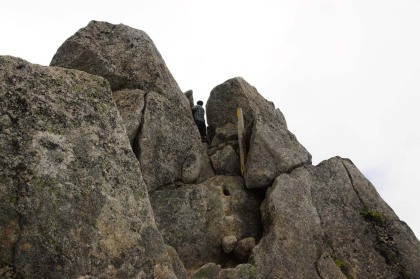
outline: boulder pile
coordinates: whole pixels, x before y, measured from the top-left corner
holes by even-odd
[[[182,92],[153,42],[146,33],[122,24],[92,21],[64,42],[52,59],[50,66],[35,65],[15,57],[0,55],[0,278],[73,278],[82,279],[105,278],[212,279],[267,278],[420,278],[420,243],[411,230],[380,197],[373,186],[349,159],[334,157],[313,166],[310,154],[289,130],[283,113],[242,78],[236,77],[223,82],[212,90],[206,105],[209,143],[202,143],[192,116],[193,90]],[[243,175],[240,166],[236,108],[243,110],[245,128],[246,162]]]

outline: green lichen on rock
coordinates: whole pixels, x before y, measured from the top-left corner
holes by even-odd
[[[370,210],[365,210],[361,212],[361,214],[364,218],[366,220],[370,222],[374,222],[378,224],[384,224],[385,222],[385,220],[380,213]]]

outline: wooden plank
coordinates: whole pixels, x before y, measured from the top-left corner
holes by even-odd
[[[246,140],[245,142],[246,136],[246,132],[244,122],[243,113],[241,108],[237,108],[237,112],[238,128],[238,140],[239,144],[240,160],[240,168],[242,176],[243,176],[245,171],[246,155]]]

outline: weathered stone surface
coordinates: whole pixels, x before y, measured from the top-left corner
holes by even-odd
[[[146,92],[138,89],[134,90],[130,90],[124,89],[125,90],[115,91],[112,94],[112,98],[116,104],[119,111],[124,122],[127,134],[128,137],[132,146],[136,137],[138,134],[138,130],[141,125],[142,117],[143,110],[145,105],[145,96]]]
[[[249,237],[260,238],[262,234],[260,221],[259,208],[261,197],[255,193],[245,189],[242,178],[233,176],[215,176],[198,185],[184,185],[178,188],[170,190],[155,191],[150,194],[151,201],[158,227],[163,236],[166,243],[174,247],[187,269],[199,267],[209,262],[222,264],[228,260],[228,256],[222,251],[222,238],[228,235],[233,235],[239,239]]]
[[[248,262],[248,260],[254,247],[255,247],[256,243],[255,239],[253,237],[249,237],[244,239],[243,239],[238,242],[233,251],[235,258],[241,262]]]
[[[223,250],[225,253],[229,253],[233,251],[238,241],[236,237],[234,235],[230,235],[225,237],[222,239],[222,246]]]
[[[243,110],[245,126],[247,127],[247,140],[249,147],[249,151],[245,171],[245,183],[248,188],[257,188],[270,186],[275,177],[284,172],[288,172],[297,167],[311,163],[311,156],[301,144],[297,140],[295,136],[287,129],[287,125],[283,115],[279,109],[275,109],[274,104],[264,99],[257,91],[257,90],[241,78],[233,78],[214,88],[206,105],[207,117],[209,125],[209,137],[213,138],[215,132],[218,127],[223,127],[229,123],[233,124],[237,123],[236,116],[236,110],[239,106]]]
[[[208,263],[195,271],[192,278],[195,279],[254,279],[258,278],[257,274],[257,270],[254,265],[248,264],[240,264],[233,268],[227,268],[223,269],[218,265],[214,263]]]
[[[201,145],[201,149],[200,153],[202,154],[201,161],[201,169],[200,174],[196,182],[196,184],[201,183],[215,175],[211,162],[210,158],[207,153],[208,149],[207,148],[207,143],[202,143]]]
[[[137,135],[132,140],[134,152],[139,160],[146,184],[149,192],[178,180],[187,183],[191,183],[197,181],[202,166],[201,159],[205,154],[200,153],[201,140],[197,129],[193,121],[189,101],[181,91],[151,39],[144,32],[122,24],[116,25],[105,22],[91,21],[86,27],[81,29],[63,43],[51,61],[51,65],[82,70],[106,78],[114,91],[125,89],[139,89],[144,91],[144,105],[142,120],[138,122],[137,112],[140,108],[131,108],[130,114],[136,119],[125,119],[126,123],[139,123]],[[130,131],[136,130],[134,124]],[[130,139],[134,136],[130,133]]]
[[[258,275],[256,267],[250,264],[241,264],[233,268],[224,269],[220,271],[218,279],[254,279],[258,278]]]
[[[219,274],[221,270],[221,266],[214,263],[209,263],[204,265],[195,271],[193,275],[193,279],[219,279]]]
[[[194,104],[195,106],[193,95],[193,90],[189,90],[185,92],[184,93],[185,97],[188,99],[190,107],[193,108]]]
[[[69,38],[61,45],[52,59],[50,65],[80,70],[104,77],[110,84],[113,91],[125,89],[141,89],[145,91],[155,91],[165,96],[172,101],[176,102],[178,106],[184,106],[189,109],[188,101],[184,96],[175,80],[166,65],[162,57],[150,37],[144,32],[122,24],[115,25],[107,22],[91,21],[86,27],[82,28]],[[183,98],[177,98],[179,94]]]
[[[234,140],[238,141],[238,135],[237,126],[231,123],[227,123],[227,124],[221,127],[216,127],[215,131],[215,135],[212,140],[210,146],[212,147],[216,147],[223,143]]]
[[[0,213],[0,269],[4,275],[12,270],[17,278],[145,278],[175,278],[162,238],[156,227],[146,189],[138,163],[133,154],[121,119],[111,96],[109,84],[105,79],[78,71],[52,67],[41,67],[16,58],[0,57]]]
[[[319,259],[316,264],[316,267],[320,278],[325,279],[347,279],[347,278],[340,269],[339,264],[341,267],[342,263],[338,259],[336,263],[327,252],[324,252]]]
[[[215,151],[215,154],[210,157],[211,162],[215,173],[221,175],[240,175],[240,166],[239,157],[231,145],[226,145],[223,149]]]
[[[338,270],[327,270],[328,265],[320,263],[320,254],[328,253],[347,278],[416,278],[420,272],[420,244],[406,224],[400,221],[394,213],[381,198],[370,183],[350,161],[335,157],[316,166],[307,166],[296,169],[289,174],[281,174],[267,191],[266,198],[261,208],[265,235],[254,249],[252,261],[257,267],[261,278],[279,277],[284,278],[320,278],[320,274],[334,274]],[[322,266],[322,272],[317,270]]]
[[[178,279],[187,279],[187,274],[186,270],[175,249],[172,247],[168,245],[166,245],[167,252],[169,256],[174,272],[177,278]]]
[[[188,119],[174,114],[176,110],[175,104],[159,94],[152,92],[148,92],[146,96],[146,105],[143,118],[143,126],[140,128],[138,142],[138,156],[145,181],[148,187],[149,191],[155,190],[161,186],[169,184],[175,181],[182,181],[186,183],[192,183],[197,180],[202,169],[203,157],[207,155],[201,151],[201,140],[197,128],[195,126],[186,125]]]

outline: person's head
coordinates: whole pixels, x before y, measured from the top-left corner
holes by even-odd
[[[203,105],[203,101],[199,100],[198,102],[197,100],[197,105],[203,106],[201,105]]]

